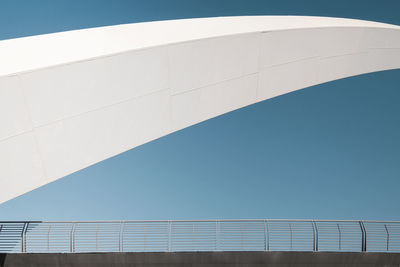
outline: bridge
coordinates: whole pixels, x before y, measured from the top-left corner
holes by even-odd
[[[239,108],[310,86],[361,74],[400,68],[400,26],[367,21],[333,18],[284,16],[254,16],[178,20],[111,26],[0,41],[0,171],[1,203],[128,150],[171,133]],[[233,266],[400,266],[400,222],[359,221],[276,220],[260,220],[72,222],[0,222],[0,264],[6,266],[128,266],[134,264],[142,266],[217,266],[223,264]]]

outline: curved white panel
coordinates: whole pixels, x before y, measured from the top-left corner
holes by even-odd
[[[306,87],[350,76],[377,71],[400,68],[400,26],[356,20],[314,17],[261,16],[194,19],[143,23],[96,28],[0,41],[0,147],[0,185],[2,189],[0,203],[105,159],[170,133],[219,115],[260,101]]]

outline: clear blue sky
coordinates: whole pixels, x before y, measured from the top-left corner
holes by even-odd
[[[400,219],[400,69],[354,77],[316,86],[282,96],[238,110],[162,138],[105,161],[0,205],[0,220],[77,220],[144,219],[279,218],[371,219]],[[400,25],[400,1],[396,0],[259,0],[108,0],[35,0],[0,0],[0,40],[37,34],[106,25],[166,19],[231,15],[317,15],[367,19]]]

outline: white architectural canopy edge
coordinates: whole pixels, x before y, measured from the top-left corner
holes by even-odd
[[[152,22],[113,26],[43,35],[0,41],[0,153],[0,203],[8,200],[108,158],[173,132],[239,108],[302,88],[346,77],[372,72],[400,68],[400,26],[364,21],[334,18],[279,16],[257,16],[253,17],[225,17]]]

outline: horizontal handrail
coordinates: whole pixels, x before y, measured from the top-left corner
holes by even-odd
[[[26,221],[0,222],[0,253],[68,253],[91,252],[144,252],[148,251],[165,252],[194,251],[315,251],[400,252],[400,222],[396,221],[321,220],[256,219],[252,220],[243,219],[241,220],[185,220],[107,221]]]
[[[4,221],[0,221],[0,224],[5,223],[65,223],[111,223],[134,222],[167,222],[171,221],[176,222],[213,222],[218,221],[223,222],[227,222],[252,221],[250,222],[257,221],[263,222],[266,221],[277,221],[298,222],[296,221],[305,222],[309,222],[313,221],[322,222],[357,222],[364,221],[368,222],[385,223],[400,223],[400,221],[392,220],[347,220],[325,219],[266,219],[202,219],[182,220],[176,219],[178,220],[81,220],[59,221]]]

